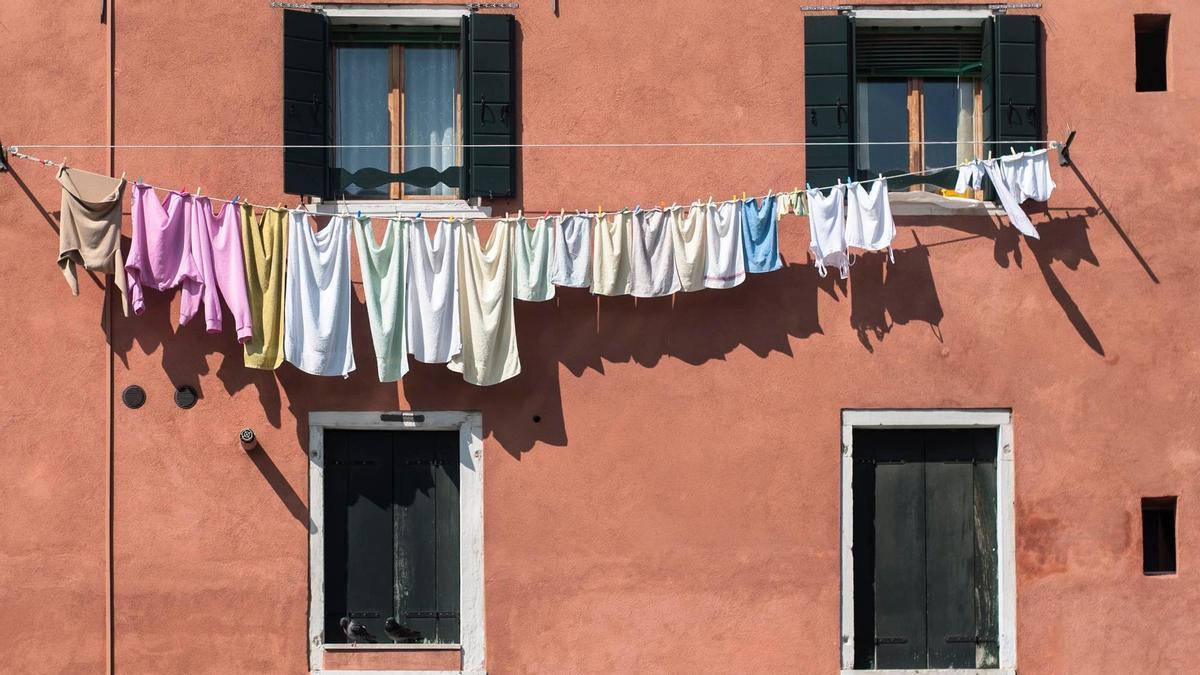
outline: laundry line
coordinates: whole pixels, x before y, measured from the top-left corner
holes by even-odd
[[[979,160],[970,161],[939,167],[933,167],[905,173],[879,176],[869,179],[840,181],[836,184],[814,187],[806,184],[804,190],[826,191],[841,185],[867,184],[893,179],[924,175],[964,167]],[[683,207],[677,203],[669,207],[662,206],[645,209],[625,207],[612,210],[563,209],[539,211],[533,210],[519,210],[516,217],[520,218],[526,213],[533,215],[552,215],[556,213],[568,213],[600,216],[605,214],[635,211],[660,211]],[[738,197],[722,200],[695,200],[699,203],[723,204],[750,201],[760,201],[779,194],[791,193],[801,188],[793,187],[780,190],[770,190],[765,194]],[[8,156],[38,163],[48,167],[64,167],[64,163],[40,158],[20,151],[18,146],[9,146]],[[261,210],[287,208],[282,202],[274,206],[258,204],[241,199],[239,194],[233,200],[198,194],[192,196],[203,196],[213,202],[245,204]],[[469,220],[473,222],[504,221],[513,219],[511,213],[504,216],[476,217],[439,217],[439,220]],[[354,209],[354,200],[326,200],[326,203],[337,204],[339,215],[349,215]],[[173,188],[153,184],[138,179],[136,183],[157,190],[169,192],[180,192]],[[296,208],[314,215],[334,215],[316,213],[310,209],[311,204],[301,204]],[[405,219],[397,213],[396,218],[413,220],[420,219],[420,213]],[[389,217],[378,213],[377,218]],[[120,177],[125,178],[127,172]]]
[[[154,150],[177,149],[244,150],[251,149],[408,149],[475,148],[489,149],[506,148],[559,149],[680,148],[713,148],[734,147],[755,148],[778,147],[912,146],[961,145],[1030,145],[1047,144],[1057,148],[1058,140],[1024,140],[1017,142],[1006,140],[1001,141],[780,141],[758,142],[660,142],[638,143],[535,143],[513,144],[468,144],[446,143],[422,144],[14,144],[9,148],[57,149]]]

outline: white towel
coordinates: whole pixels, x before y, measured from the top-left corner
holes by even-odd
[[[458,274],[459,278],[459,310],[462,328],[462,350],[447,366],[452,370],[462,373],[465,381],[478,386],[493,385],[518,375],[521,371],[513,308],[513,281],[509,264],[510,242],[515,224],[510,221],[498,221],[485,248],[481,246],[477,228],[474,223],[466,223],[459,228]]]
[[[553,251],[550,218],[540,218],[534,227],[530,228],[525,218],[521,217],[515,220],[516,231],[513,256],[514,263],[515,298],[524,301],[538,302],[547,301],[554,297],[554,286],[551,281]]]
[[[1047,202],[1056,186],[1051,176],[1048,151],[1043,149],[999,158],[1000,169],[1006,184],[1019,203],[1029,199]]]
[[[1030,238],[1039,239],[1039,235],[1026,214],[1020,207],[1020,200],[1005,179],[998,160],[984,160],[982,165],[993,185],[996,195],[1000,202],[1013,227]]]
[[[845,231],[845,208],[844,197],[847,186],[840,184],[831,188],[828,195],[824,195],[817,189],[807,190],[810,228],[810,247],[815,259],[815,265],[821,277],[826,276],[828,267],[834,267],[838,269],[842,279],[848,278],[849,262]]]
[[[695,202],[686,215],[681,217],[678,212],[673,220],[672,236],[675,264],[681,290],[689,292],[701,290],[705,287],[706,231],[708,226],[707,209],[703,203]]]
[[[408,235],[408,283],[405,313],[409,352],[419,361],[426,363],[446,363],[461,350],[458,300],[457,250],[458,246],[457,224],[452,221],[440,221],[432,241],[424,221],[415,221]]]
[[[354,231],[366,304],[376,358],[378,375],[381,382],[393,382],[401,379],[409,369],[407,342],[405,338],[405,295],[408,221],[392,219],[387,222],[382,243],[377,245],[371,220],[367,218],[355,218]]]
[[[589,216],[578,214],[558,217],[555,221],[554,246],[555,250],[554,261],[553,283],[558,286],[585,288],[591,286],[592,240],[592,221]]]
[[[611,296],[626,295],[631,292],[630,261],[630,240],[632,236],[632,218],[630,213],[623,211],[611,215],[611,219],[602,214],[596,215],[595,228],[595,243],[593,251],[592,282],[591,290],[594,294]]]
[[[349,216],[334,216],[325,228],[314,234],[305,211],[291,210],[289,216],[289,244],[285,290],[284,314],[285,320],[284,339],[285,359],[303,371],[315,375],[346,376],[355,369],[351,338],[351,297],[349,244],[351,221]]]
[[[878,251],[890,248],[896,232],[891,210],[886,180],[877,180],[872,182],[870,192],[860,183],[855,183],[849,189],[847,199],[846,222],[846,239],[847,245],[870,251]]]
[[[681,290],[674,263],[673,235],[679,215],[673,210],[639,210],[634,212],[633,221],[634,231],[631,240],[631,293],[636,297],[659,297],[669,295]]]
[[[741,215],[742,211],[741,204],[735,201],[715,203],[709,202],[704,206],[707,218],[705,278],[705,287],[722,289],[735,287],[745,280],[745,265],[742,241]]]

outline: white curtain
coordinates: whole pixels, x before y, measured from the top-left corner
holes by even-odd
[[[956,137],[956,163],[964,163],[975,159],[975,104],[975,98],[974,94],[976,82],[974,79],[960,79],[957,83],[957,97],[958,107]]]
[[[427,166],[440,170],[457,165],[457,117],[456,92],[458,76],[458,51],[452,47],[419,47],[409,46],[404,49],[404,144],[427,145],[436,147],[404,148],[404,170]],[[409,185],[404,186],[406,194],[425,195],[454,195],[456,189],[440,184],[429,190]]]
[[[388,107],[389,79],[389,53],[387,47],[342,47],[337,49],[336,143],[340,145],[389,145],[390,121]],[[338,148],[335,153],[335,165],[350,172],[367,167],[387,170],[389,165],[387,147],[377,148]],[[345,188],[346,196],[387,197],[387,186],[365,191],[355,185]]]
[[[857,134],[856,141],[863,144],[855,147],[856,159],[856,168],[863,171],[870,169],[870,145],[864,145],[871,140],[869,131],[870,127],[868,122],[869,94],[870,88],[867,82],[860,82],[856,83],[856,93],[857,99],[855,104],[856,112],[855,130]]]

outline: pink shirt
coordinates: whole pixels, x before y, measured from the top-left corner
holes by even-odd
[[[168,193],[165,203],[159,201],[151,186],[136,183],[132,188],[132,243],[125,264],[130,302],[135,314],[139,315],[144,312],[143,286],[160,291],[181,287],[185,302],[181,305],[181,324],[184,320],[182,314],[190,296],[199,296],[203,287],[203,278],[191,250],[191,238],[188,233],[190,197],[175,191]]]
[[[232,204],[226,203],[217,215],[213,214],[210,201],[207,197],[199,196],[188,200],[190,218],[186,218],[191,250],[200,270],[203,286],[199,294],[184,293],[180,311],[180,324],[187,324],[203,304],[207,333],[220,333],[223,325],[220,298],[224,299],[234,318],[238,342],[247,342],[252,336],[251,308],[249,303],[241,239],[241,226],[239,210]]]

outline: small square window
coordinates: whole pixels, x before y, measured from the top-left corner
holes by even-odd
[[[1160,14],[1136,14],[1135,20],[1136,92],[1167,91],[1167,46],[1170,15]]]
[[[1145,575],[1153,575],[1176,574],[1176,541],[1175,530],[1177,497],[1142,498],[1143,553],[1143,570]]]

